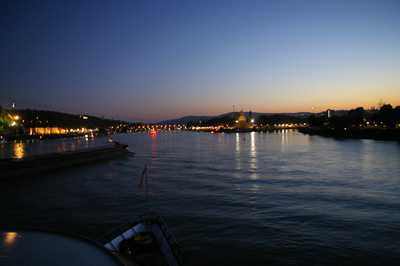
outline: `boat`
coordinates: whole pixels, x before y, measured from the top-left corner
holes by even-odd
[[[140,185],[142,186],[145,180],[147,200],[147,215],[140,216],[138,221],[133,222],[129,222],[121,226],[98,239],[98,241],[111,252],[120,257],[121,260],[138,265],[163,265],[178,266],[183,265],[185,259],[183,254],[179,248],[177,242],[168,228],[164,220],[161,216],[150,211],[148,187],[147,164],[142,173]]]
[[[79,150],[60,152],[62,153],[53,153],[42,155],[23,157],[25,158],[10,158],[0,159],[1,175],[0,179],[22,176],[26,176],[38,172],[74,165],[109,158],[115,156],[121,155],[128,152],[128,145],[114,141],[110,141],[111,144],[103,146]]]
[[[0,265],[128,265],[98,242],[92,239],[76,234],[60,231],[36,228],[8,228],[6,229],[0,228]]]
[[[150,216],[146,215],[140,216],[138,221],[133,222],[129,222],[108,233],[97,240],[100,243],[111,252],[117,256],[123,261],[128,264],[133,263],[133,265],[163,265],[178,266],[184,264],[185,258],[172,234],[161,216],[156,214],[151,214]]]
[[[55,230],[39,228],[0,228],[0,265],[114,265],[183,265],[184,261],[184,257],[177,244],[161,216],[158,215],[148,219],[141,217],[138,222],[130,223],[121,226],[97,240],[92,239],[78,234]]]
[[[49,265],[144,265],[157,265],[180,266],[184,264],[185,258],[172,234],[161,216],[150,212],[148,197],[147,174],[146,165],[141,177],[146,176],[146,184],[148,213],[139,217],[139,221],[129,222],[120,226],[96,240],[75,234],[44,229],[16,228],[0,229],[0,265],[24,265],[28,264]]]

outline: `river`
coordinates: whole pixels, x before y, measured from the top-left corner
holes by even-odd
[[[139,186],[141,174],[146,164],[148,168],[150,208],[162,215],[187,258],[187,265],[396,265],[400,260],[400,142],[365,140],[344,140],[304,135],[295,131],[284,131],[265,133],[245,133],[211,134],[207,133],[171,131],[172,132],[116,134],[111,139],[129,144],[130,153],[121,157],[62,169],[11,180],[3,180],[0,184],[0,226],[37,226],[68,231],[96,238],[128,220],[134,220],[139,214],[146,213],[146,198],[145,189]],[[107,138],[83,139],[52,140],[30,143],[2,144],[0,157],[19,157],[41,153],[62,151],[102,145]]]

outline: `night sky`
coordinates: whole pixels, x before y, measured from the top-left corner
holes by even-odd
[[[400,105],[400,1],[327,1],[204,1],[116,1],[15,1],[7,0],[0,2],[0,105],[8,110],[14,101],[16,109],[40,109],[99,116],[138,122],[154,122],[191,115],[218,115],[236,110],[271,113],[309,112],[313,106],[317,111],[377,107],[380,101],[396,106]]]

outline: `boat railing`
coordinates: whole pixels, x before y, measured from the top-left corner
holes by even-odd
[[[140,222],[128,222],[119,226],[115,229],[105,235],[104,235],[97,239],[97,241],[103,245],[108,244],[106,243],[111,243],[110,241],[121,235],[124,239],[125,238],[123,234],[125,232],[129,230],[133,230],[133,234],[137,234],[138,233],[134,231],[133,227],[139,223]],[[115,246],[115,250],[118,250],[117,246],[116,248]]]
[[[174,256],[180,265],[184,264],[185,258],[176,241],[172,234],[163,218],[159,215],[156,215],[156,218],[151,218],[144,216],[140,216],[141,222],[145,222],[150,220],[156,222],[159,226],[168,244],[173,252]]]
[[[125,232],[132,230],[132,234],[128,235],[137,235],[140,233],[135,231],[134,227],[142,222],[143,225],[148,224],[150,229],[152,227],[149,225],[156,223],[159,227],[175,258],[177,262],[181,265],[185,262],[185,258],[176,241],[164,220],[160,215],[155,214],[151,213],[150,218],[148,215],[144,215],[140,216],[140,220],[135,222],[128,222],[120,226],[112,231],[101,237],[96,240],[103,245],[110,243],[113,247],[114,251],[120,250],[112,244],[112,240],[118,237],[122,237],[123,239],[127,239],[124,235]]]

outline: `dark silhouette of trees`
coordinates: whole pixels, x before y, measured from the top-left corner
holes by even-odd
[[[226,125],[230,126],[234,124],[235,123],[232,117],[228,115],[226,115],[226,116],[218,118],[213,118],[209,120],[205,121],[202,121],[201,126],[207,127],[208,126],[226,126]],[[197,125],[199,124],[201,123],[197,123]]]
[[[348,114],[348,125],[360,125],[364,124],[364,111],[363,107],[358,107],[358,108],[350,110]]]
[[[301,118],[296,117],[292,116],[280,115],[273,115],[269,116],[265,115],[260,115],[262,116],[257,117],[255,121],[255,122],[257,125],[258,126],[268,126],[266,125],[273,126],[279,124],[292,124],[299,123],[297,124],[304,123],[304,120]]]
[[[348,116],[335,116],[331,118],[329,124],[330,128],[336,131],[341,131],[348,127],[349,125],[349,121]]]
[[[12,121],[8,114],[6,110],[4,110],[0,105],[0,130],[6,129],[6,128],[10,127]]]
[[[248,121],[250,124],[253,119],[253,116],[252,111],[249,111],[249,119],[248,120],[250,121]]]
[[[313,127],[322,127],[328,121],[327,117],[312,115],[310,115],[308,119],[308,124]]]
[[[52,111],[36,110],[27,109],[23,110],[13,110],[9,112],[13,115],[19,115],[23,121],[24,128],[35,127],[53,127],[76,128],[106,128],[126,123],[125,121],[113,120],[99,118],[97,117],[81,115],[76,115],[57,112]]]
[[[187,128],[190,128],[194,126],[194,125],[193,121],[189,121],[187,124]]]
[[[349,128],[357,128],[366,126],[368,121],[370,126],[371,125],[390,127],[394,127],[398,124],[400,124],[400,105],[393,109],[391,105],[387,104],[382,106],[378,112],[370,116],[366,116],[365,110],[361,107],[356,108],[349,111],[347,115],[339,116],[335,116],[331,118],[324,116],[320,116],[310,115],[308,119],[309,125],[315,127],[324,127],[332,129],[338,131],[343,130]]]
[[[381,107],[379,112],[378,113],[371,116],[370,121],[378,125],[390,127],[394,127],[397,125],[395,124],[400,124],[400,106],[397,106],[397,107],[393,109],[393,108],[390,104],[386,104]]]
[[[362,107],[358,107],[358,108],[350,110],[347,115],[341,116],[334,116],[331,118],[326,117],[328,116],[320,116],[310,115],[309,119],[308,120],[310,126],[319,127],[327,127],[336,130],[342,130],[345,128],[352,126],[359,126],[364,124],[364,110]]]
[[[324,121],[322,117],[309,116],[310,127],[300,129],[299,131],[311,135],[315,134],[325,136],[341,138],[354,138],[358,139],[363,138],[381,140],[389,140],[400,141],[400,130],[399,126],[400,122],[400,106],[393,108],[391,105],[387,104],[381,107],[379,111],[365,112],[363,108],[359,107],[350,111],[345,115],[339,116],[335,116],[329,119],[325,116],[327,120],[322,126],[319,125]]]

